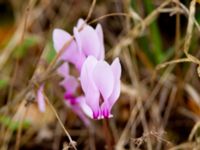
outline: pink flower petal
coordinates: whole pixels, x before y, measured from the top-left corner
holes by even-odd
[[[82,50],[82,43],[80,35],[77,27],[74,27],[73,31],[74,35],[77,45],[78,51],[83,53]]]
[[[115,75],[116,79],[120,79],[121,77],[121,65],[119,61],[119,58],[115,58],[115,59],[111,65],[112,70],[114,75]]]
[[[79,53],[77,45],[75,41],[73,39],[72,41],[68,47],[65,51],[61,56],[60,59],[63,60],[68,61],[76,66],[76,68],[80,70],[81,67],[85,59],[85,56],[83,54]],[[63,30],[59,29],[54,29],[53,34],[53,41],[55,50],[58,52],[60,51],[66,42],[70,41],[72,37],[71,35]]]
[[[84,26],[85,22],[82,18],[80,18],[77,23],[77,28],[80,29],[78,28],[82,27],[83,24]]]
[[[85,93],[91,93],[91,89],[97,91],[98,91],[96,86],[93,80],[92,73],[97,63],[97,61],[95,57],[91,56],[89,56],[85,61],[82,67],[81,73],[80,75],[80,79],[82,88]]]
[[[97,24],[96,29],[95,29],[98,36],[101,41],[102,43],[103,41],[103,33],[102,26],[99,24]]]
[[[67,93],[71,94],[75,92],[78,87],[79,84],[78,83],[77,79],[74,77],[70,75],[69,74],[69,67],[68,63],[65,63],[57,69],[58,73],[63,77],[64,77],[64,80],[60,82],[60,85],[64,87],[67,92]]]
[[[53,32],[53,39],[54,47],[57,52],[59,52],[67,41],[70,40],[71,36],[70,34],[65,31],[61,29],[54,29]]]
[[[119,97],[120,95],[120,86],[121,70],[121,66],[118,58],[116,58],[111,65],[111,68],[113,72],[114,76],[114,88],[110,97],[109,98],[108,103],[109,101],[109,106],[112,107]]]
[[[112,93],[114,86],[114,78],[113,73],[111,69],[111,68],[107,62],[103,61],[98,61],[98,62],[95,67],[93,73],[93,78],[96,85],[102,95],[104,100],[107,100],[110,96]]]
[[[95,29],[100,41],[100,56],[99,54],[98,59],[100,59],[100,60],[105,58],[105,53],[104,42],[103,37],[104,39],[103,34],[102,26],[99,24],[97,24],[96,29]]]
[[[68,63],[65,63],[61,65],[57,70],[59,75],[62,75],[60,76],[64,77],[69,75],[69,67]]]
[[[66,75],[64,79],[61,83],[60,81],[60,85],[61,85],[65,88],[66,92],[70,94],[74,94],[76,91],[79,85],[77,79],[75,77],[68,75],[67,77]]]
[[[70,34],[61,29],[54,29],[53,34],[53,41],[54,47],[57,53],[61,50],[65,43],[71,39],[72,38]],[[66,49],[64,53],[60,58],[60,59],[65,60],[66,60],[66,56],[65,56],[67,51],[72,50],[70,49],[75,49],[75,44],[73,40],[67,49]]]
[[[74,33],[75,37],[76,40],[78,45],[82,47],[81,48],[82,51],[85,55],[86,56],[92,55],[96,57],[97,58],[100,54],[100,42],[96,32],[91,26],[87,25],[85,25],[83,29],[79,32],[78,33]]]
[[[92,110],[86,103],[85,97],[83,98],[82,96],[82,99],[80,101],[80,107],[81,107],[83,111],[88,117],[93,118],[93,111]]]
[[[71,51],[73,50],[67,52],[65,56],[66,56],[66,60],[70,62],[75,65],[78,70],[80,70],[85,59],[85,56],[81,53],[79,53],[77,49],[75,50]]]
[[[82,67],[80,78],[82,88],[85,94],[86,98],[86,104],[92,109],[93,113],[93,117],[96,119],[98,118],[100,109],[99,104],[100,93],[99,92],[94,82],[92,77],[92,73],[97,62],[96,58],[92,56],[89,56],[84,63]]]
[[[45,106],[46,106],[44,97],[43,93],[43,89],[44,87],[45,86],[41,85],[37,92],[37,100],[39,109],[41,112],[45,112]]]
[[[112,109],[112,107],[119,97],[120,95],[120,80],[116,82],[115,82],[114,86],[115,88],[112,93],[108,100],[110,108],[111,107]]]

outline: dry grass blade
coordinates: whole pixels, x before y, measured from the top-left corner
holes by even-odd
[[[90,19],[94,9],[96,2],[96,0],[93,0],[93,1],[89,10],[86,20],[87,23],[89,19]]]
[[[174,2],[180,6],[187,16],[189,19],[190,12],[187,7],[178,1],[177,0],[173,0]],[[193,19],[192,17],[194,23],[200,33],[200,27],[197,20],[196,20],[194,16],[193,15]]]
[[[121,16],[130,17],[130,15],[125,13],[110,13],[112,14],[107,14],[99,17],[89,22],[88,23],[88,24],[92,24],[97,22],[108,17],[117,16]]]
[[[195,134],[200,126],[200,122],[197,122],[194,126],[189,136],[189,141],[193,141],[192,140]]]
[[[56,110],[52,104],[51,103],[47,96],[46,96],[44,92],[43,93],[43,94],[45,98],[46,101],[51,108],[55,115],[60,125],[64,131],[68,138],[70,142],[70,145],[76,150],[77,150],[76,146],[76,142],[73,141],[70,135],[64,126],[64,125],[61,120],[57,112],[56,111]]]
[[[191,1],[190,5],[189,16],[187,28],[185,39],[185,41],[184,45],[183,50],[187,58],[185,58],[174,60],[160,64],[156,67],[156,69],[160,69],[166,67],[168,65],[176,63],[188,62],[192,62],[197,64],[200,65],[200,61],[195,57],[188,53],[188,51],[190,46],[192,35],[193,27],[194,23],[194,19],[195,9],[196,0],[192,0],[194,1]]]
[[[160,6],[150,13],[147,17],[143,19],[142,18],[138,19],[141,20],[129,31],[125,37],[121,39],[115,47],[111,50],[113,53],[113,57],[115,57],[119,55],[123,47],[124,47],[131,44],[132,43],[132,39],[138,38],[143,32],[146,26],[147,28],[156,18],[162,11],[162,9],[172,2],[172,0],[166,0],[168,1],[164,1]],[[135,15],[133,16],[132,14],[133,18]],[[138,16],[140,15],[136,15]],[[139,17],[135,17],[137,18]]]
[[[194,22],[193,17],[194,19],[195,9],[196,0],[192,0],[190,4],[189,16],[187,28],[185,40],[184,47],[184,52],[186,55],[186,57],[190,46],[192,35],[193,28]]]
[[[29,0],[28,6],[26,7],[24,15],[22,20],[17,29],[13,35],[11,40],[10,41],[4,49],[2,54],[0,56],[0,70],[1,70],[9,58],[16,46],[19,45],[23,42],[24,38],[27,25],[29,15],[31,10],[34,6],[36,2],[36,0]]]
[[[140,116],[142,124],[144,131],[144,133],[149,133],[150,132],[149,129],[146,118],[145,113],[143,105],[142,107],[141,99],[138,99],[137,103],[138,109],[139,111],[140,109]],[[147,137],[147,141],[146,139],[147,143],[147,148],[148,150],[152,150],[152,148],[153,148],[151,139],[148,135]]]
[[[170,150],[180,150],[181,149],[186,150],[193,149],[197,148],[197,146],[195,142],[187,142],[189,143],[185,143],[175,146],[174,147],[169,149]]]
[[[135,38],[139,36],[141,36],[139,35],[143,32],[142,28],[143,30],[145,26],[146,27],[154,21],[156,17],[160,14],[160,10],[161,10],[169,4],[172,0],[167,0],[165,1],[157,8],[149,14],[146,18],[141,21],[142,22],[138,24],[131,30],[130,35]]]
[[[162,123],[162,128],[161,126],[160,132],[161,132],[159,137],[162,139],[163,139],[163,135],[162,130],[165,130],[169,117],[171,112],[175,97],[177,93],[177,87],[173,87],[171,92],[168,104],[165,111]],[[157,148],[157,150],[161,149],[162,145],[161,144],[163,143],[160,143],[164,140],[162,140],[158,142],[156,150]],[[170,142],[165,142],[168,143]]]
[[[134,89],[134,87],[127,85],[123,83],[121,83],[121,92],[126,94],[132,97],[137,97],[138,93],[136,89]]]
[[[23,122],[26,116],[26,114],[28,110],[28,103],[27,106],[24,106],[25,108],[26,109],[24,115],[23,113],[19,121],[19,126],[17,132],[16,142],[15,146],[15,150],[19,150],[20,148],[20,143],[21,139],[22,129]]]
[[[174,60],[167,62],[157,65],[156,70],[159,70],[169,65],[180,63],[187,62],[191,62],[191,59],[185,58],[181,59]]]

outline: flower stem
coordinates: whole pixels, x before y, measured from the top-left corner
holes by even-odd
[[[104,131],[105,141],[108,147],[108,150],[114,150],[114,142],[115,144],[114,139],[112,132],[110,128],[108,119],[103,119],[103,125]]]

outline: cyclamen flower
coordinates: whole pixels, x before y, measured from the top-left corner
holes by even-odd
[[[84,123],[87,127],[90,123],[87,117],[83,114],[80,104],[81,104],[80,101],[82,101],[83,97],[84,96],[76,96],[75,94],[77,89],[79,85],[77,79],[69,74],[69,67],[68,63],[64,63],[63,65],[58,68],[58,73],[64,78],[63,81],[59,82],[61,83],[59,84],[65,88],[65,92],[64,96],[66,105],[72,109],[80,118]]]
[[[74,27],[74,37],[75,37],[70,44],[63,54],[60,59],[64,60],[73,64],[74,64],[79,71],[81,70],[82,65],[87,57],[87,56],[91,55],[95,56],[98,60],[104,59],[105,52],[104,48],[103,39],[103,35],[102,28],[100,24],[97,25],[95,29],[90,26],[91,25],[85,24],[85,23],[83,19],[79,19],[79,20],[76,27]],[[54,47],[57,52],[59,52],[66,42],[70,40],[72,37],[70,34],[65,31],[61,29],[54,29],[53,34],[53,39]],[[80,29],[83,25],[83,29],[80,30]]]
[[[120,84],[121,70],[121,66],[118,58],[115,59],[111,65],[109,65],[106,61],[102,60],[98,60],[93,56],[88,56],[88,57],[85,61],[82,67],[81,72],[80,79],[83,92],[84,90],[85,98],[83,103],[82,101],[82,107],[84,111],[90,118],[97,119],[107,118],[112,117],[111,110],[114,104],[117,100],[119,98],[120,92]]]

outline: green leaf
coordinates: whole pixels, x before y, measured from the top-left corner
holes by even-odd
[[[0,123],[4,125],[10,129],[10,130],[15,131],[17,130],[20,124],[20,122],[18,121],[13,121],[10,117],[4,116],[0,116]],[[30,126],[30,122],[26,120],[22,122],[22,128],[25,129],[29,127]]]
[[[48,47],[44,55],[45,60],[49,63],[53,60],[56,55],[56,52],[53,46],[53,44],[52,41],[48,42],[47,48]]]
[[[150,50],[149,42],[147,38],[148,37],[143,36],[143,37],[138,38],[138,40],[137,40],[139,44],[139,45],[142,49],[142,50],[151,62],[151,63],[155,65],[156,63],[156,62],[155,58],[153,54]]]
[[[164,54],[162,48],[163,50],[161,37],[160,33],[157,23],[157,21],[155,21],[149,26],[150,30],[150,38],[149,36],[152,46],[152,48],[156,62],[157,64],[162,62],[164,57]],[[152,12],[154,10],[154,6],[152,2],[153,1],[148,0],[144,0],[144,4],[148,14]]]
[[[137,5],[135,0],[131,0],[130,3],[131,7],[136,10],[137,10],[137,6],[139,5]]]
[[[25,39],[19,46],[17,46],[14,53],[14,57],[19,59],[24,57],[26,54],[29,48],[35,45],[37,42],[38,41],[36,37],[34,36],[30,36],[26,38]]]
[[[8,85],[8,80],[2,79],[0,79],[0,89],[1,89]]]

